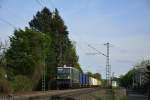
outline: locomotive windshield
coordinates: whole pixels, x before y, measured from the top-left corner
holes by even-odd
[[[60,79],[69,79],[70,77],[70,68],[58,68],[57,71],[57,78]]]
[[[58,74],[69,74],[70,73],[70,69],[68,68],[58,68],[57,72],[58,70]]]

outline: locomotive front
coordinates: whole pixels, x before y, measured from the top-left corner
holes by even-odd
[[[68,67],[58,67],[57,70],[57,87],[60,89],[70,88],[71,86],[71,69]]]

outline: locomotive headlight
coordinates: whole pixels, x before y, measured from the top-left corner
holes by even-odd
[[[66,77],[69,79],[70,79],[70,76]]]

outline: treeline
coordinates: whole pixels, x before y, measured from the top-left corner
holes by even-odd
[[[101,74],[99,73],[95,73],[87,72],[86,74],[91,77],[93,77],[97,79],[102,80]]]
[[[29,23],[29,27],[25,27],[25,29],[19,29],[15,30],[12,36],[10,36],[10,45],[6,50],[2,50],[2,48],[1,48],[0,69],[0,92],[19,91],[41,90],[41,84],[42,74],[44,70],[44,66],[46,69],[46,76],[45,74],[46,80],[46,88],[49,89],[55,89],[56,87],[56,67],[65,65],[68,66],[76,67],[78,69],[82,72],[82,70],[78,62],[78,57],[76,53],[76,49],[72,41],[68,38],[69,33],[66,26],[57,9],[54,10],[56,11],[51,12],[48,8],[44,7],[41,11],[38,11],[31,21]]]
[[[148,92],[148,88],[150,85],[150,60],[144,60],[140,62],[134,66],[133,65],[133,69],[132,69],[124,75],[120,76],[119,80],[120,86],[131,89],[138,91],[142,93]]]

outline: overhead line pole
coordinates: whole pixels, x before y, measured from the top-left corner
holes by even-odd
[[[101,52],[92,46],[88,44],[88,48],[89,47],[98,52],[98,54],[100,54],[106,57],[106,79],[108,88],[110,85],[111,87],[111,71],[110,60],[109,56],[110,57],[109,55],[110,43],[106,42],[108,43],[103,44],[107,46],[107,53],[105,54]],[[92,55],[94,55],[93,53]],[[96,54],[96,53],[95,52],[95,54]]]
[[[110,43],[105,43],[107,44],[103,44],[107,46],[107,50],[106,63],[106,74],[107,86],[110,86],[111,84],[111,68],[110,64],[109,53]]]

